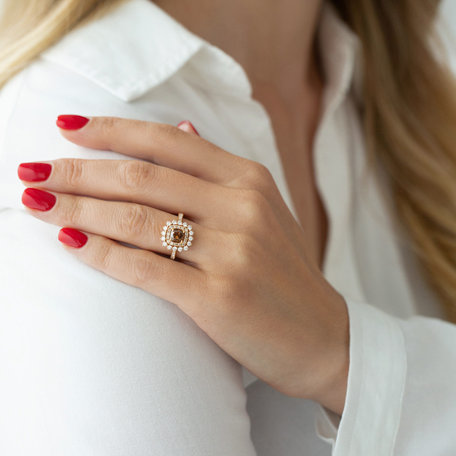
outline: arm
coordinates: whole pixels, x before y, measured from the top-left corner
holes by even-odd
[[[0,180],[0,335],[0,455],[36,454],[57,455],[81,454],[138,455],[168,455],[233,454],[247,456],[255,455],[249,432],[250,421],[245,409],[246,395],[241,378],[241,366],[220,349],[184,314],[165,300],[115,280],[88,267],[64,252],[56,240],[57,228],[38,221],[25,212],[19,198],[23,188],[17,178],[17,164],[22,161],[32,161],[42,154],[48,159],[66,156],[82,158],[94,154],[64,140],[55,128],[55,113],[75,109],[96,109],[118,115],[145,116],[144,110],[136,105],[121,102],[87,80],[58,66],[39,61],[21,74],[22,85],[16,77],[1,91],[0,115],[2,176]],[[147,104],[147,115],[157,115],[152,95]],[[119,154],[99,152],[100,156],[116,158]]]

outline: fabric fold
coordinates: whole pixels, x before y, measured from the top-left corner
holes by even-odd
[[[317,408],[315,422],[317,435],[333,446],[333,456],[389,456],[393,454],[396,434],[400,423],[404,386],[405,386],[407,361],[403,334],[398,319],[366,303],[345,297],[349,315],[350,323],[350,363],[345,408],[339,421],[337,415],[321,406]]]

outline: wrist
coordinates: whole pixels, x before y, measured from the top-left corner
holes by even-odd
[[[349,368],[349,320],[347,307],[343,296],[336,292],[332,301],[332,317],[329,322],[328,332],[323,335],[326,339],[327,348],[324,355],[321,359],[322,363],[319,370],[320,374],[315,384],[315,389],[311,399],[337,414],[342,415],[345,403]],[[328,333],[332,336],[328,338]]]

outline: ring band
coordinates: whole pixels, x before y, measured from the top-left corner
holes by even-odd
[[[193,234],[192,226],[183,221],[183,213],[178,213],[178,220],[168,221],[162,230],[161,237],[162,245],[171,251],[170,259],[174,260],[177,252],[187,251],[192,244],[193,238]]]

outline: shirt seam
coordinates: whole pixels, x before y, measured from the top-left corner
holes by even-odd
[[[408,359],[406,350],[406,346],[404,333],[402,329],[398,323],[397,325],[398,329],[400,332],[400,337],[402,344],[401,344],[403,349],[401,359],[402,365],[405,366],[403,370],[403,374],[401,379],[402,383],[402,386],[399,398],[399,402],[400,410],[398,414],[398,423],[395,430],[392,441],[391,450],[391,455],[394,456],[394,451],[396,444],[398,438],[403,409],[403,403],[405,395],[406,385],[406,381],[408,373]]]

